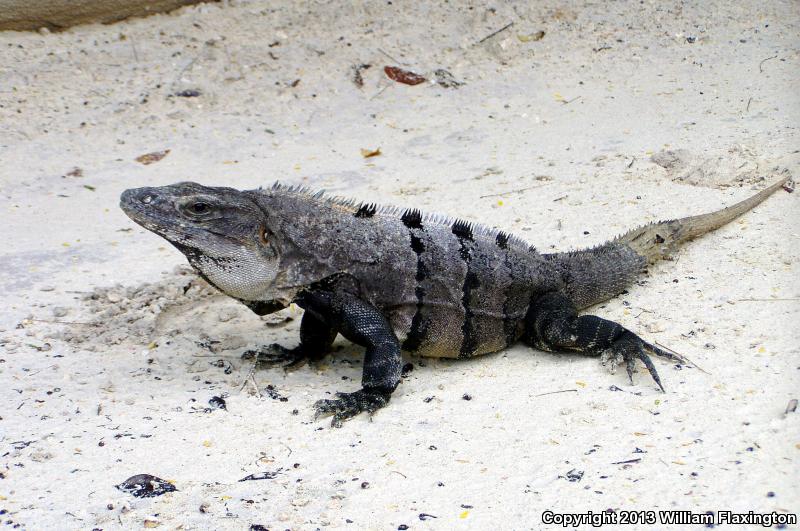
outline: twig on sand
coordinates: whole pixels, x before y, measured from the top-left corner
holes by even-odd
[[[763,73],[763,65],[766,61],[770,60],[775,59],[779,56],[776,55],[775,56],[769,57],[763,60],[759,63],[759,72],[762,73]]]
[[[577,392],[577,389],[565,389],[567,390],[562,390],[543,393],[535,395],[534,396],[534,397],[538,397],[555,394],[571,392]]]
[[[135,42],[133,38],[131,38],[130,41],[133,53],[134,58],[137,63],[139,62],[139,58],[138,53]]]
[[[655,345],[678,357],[684,361],[687,362],[702,372],[709,375],[712,374],[708,372],[691,360],[684,355],[678,353],[672,349],[658,342],[655,342]]]
[[[634,458],[636,459],[632,459],[610,463],[614,465],[628,464],[632,464],[637,463],[641,461],[641,458]]]
[[[514,20],[503,27],[491,33],[480,40],[476,43],[476,45],[481,44],[502,32],[508,29],[514,25]]]
[[[741,299],[736,299],[736,302],[766,302],[787,301],[796,301],[800,300],[800,298],[745,298]]]
[[[405,62],[399,61],[387,53],[387,52],[380,48],[377,49],[377,50],[395,63],[398,64],[406,64]]]
[[[262,396],[257,383],[254,376],[254,372],[251,372],[250,376],[250,380],[252,381],[254,387],[259,398],[262,398]],[[253,369],[255,369],[255,365],[254,363]]]
[[[377,92],[372,96],[368,99],[372,100],[376,98],[381,95],[384,91],[388,89],[390,85],[386,85]]]
[[[241,386],[239,393],[243,391],[248,382],[252,382],[252,383],[259,398],[263,398],[254,377],[254,373],[258,362],[256,357]]]
[[[62,321],[58,320],[49,320],[33,318],[30,318],[29,321],[36,322],[41,322],[51,324],[77,325],[90,326],[100,326],[101,323],[83,322]]]
[[[507,195],[514,193],[525,191],[532,189],[539,188],[545,186],[544,184],[537,185],[518,189],[517,189],[499,193],[493,194],[489,194],[480,196],[480,198],[495,197],[499,197]]]

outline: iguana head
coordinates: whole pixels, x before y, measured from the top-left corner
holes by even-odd
[[[189,262],[211,283],[230,296],[248,301],[257,301],[270,298],[271,288],[277,275],[280,255],[276,240],[267,227],[265,214],[249,193],[222,187],[206,187],[190,181],[167,186],[129,189],[121,194],[120,207],[133,221],[166,239],[186,256]]]

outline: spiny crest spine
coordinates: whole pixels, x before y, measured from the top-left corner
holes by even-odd
[[[421,212],[417,209],[409,209],[405,211],[401,217],[403,224],[409,228],[422,228],[422,216]]]
[[[506,249],[508,244],[509,235],[503,231],[499,231],[496,236],[496,243],[498,247],[502,249]]]
[[[373,203],[363,203],[359,205],[358,209],[355,213],[354,216],[358,218],[370,218],[374,216],[377,211],[377,206]]]
[[[467,240],[473,240],[473,229],[472,224],[466,221],[460,219],[456,219],[452,225],[452,233],[459,238]]]

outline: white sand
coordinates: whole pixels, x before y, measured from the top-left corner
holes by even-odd
[[[623,374],[609,375],[596,359],[546,354],[522,347],[465,362],[413,360],[415,369],[372,423],[362,416],[335,431],[311,419],[311,403],[337,390],[356,390],[360,376],[360,350],[348,345],[318,369],[258,371],[249,384],[250,363],[238,359],[243,349],[274,341],[295,345],[299,311],[264,321],[206,288],[174,270],[185,259],[164,241],[136,226],[116,207],[119,193],[127,187],[195,180],[207,184],[251,188],[281,179],[368,200],[440,211],[511,230],[544,250],[591,246],[642,222],[708,211],[744,198],[784,171],[799,171],[799,4],[789,1],[735,3],[622,2],[558,8],[556,2],[468,7],[395,1],[354,9],[327,2],[241,2],[196,7],[110,26],[84,26],[59,34],[0,33],[0,224],[6,245],[0,253],[0,386],[5,407],[0,419],[2,521],[32,529],[118,529],[157,525],[167,529],[327,528],[378,529],[539,529],[543,511],[657,510],[793,512],[800,507],[800,413],[782,414],[789,400],[798,396],[799,195],[780,192],[739,221],[687,247],[624,295],[593,310],[693,359],[706,372],[657,362],[668,392],[661,395],[641,369],[631,387]],[[381,69],[393,63],[425,74],[442,67],[467,84],[457,89],[388,81]],[[139,500],[113,486],[140,472],[171,480],[178,492]],[[665,149],[682,150],[679,161],[663,169],[649,158]],[[133,161],[138,155],[168,149],[169,155],[150,166]],[[203,412],[210,397],[226,395],[227,411]],[[353,84],[350,68],[369,62],[361,90]],[[238,482],[249,474],[278,470],[276,479]],[[381,147],[382,155],[364,160],[359,150]],[[202,91],[196,99],[171,96],[188,88]],[[477,41],[513,21],[515,25],[477,46]],[[288,402],[267,397],[268,383]],[[584,472],[580,482],[564,479],[572,470]],[[542,40],[520,40],[543,29]]]

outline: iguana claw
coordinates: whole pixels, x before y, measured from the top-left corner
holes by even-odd
[[[308,362],[309,358],[300,347],[295,347],[290,349],[276,343],[274,343],[256,350],[247,350],[241,355],[242,359],[255,359],[257,368],[269,368],[281,365],[287,371],[294,370],[303,366]]]
[[[352,393],[336,393],[336,399],[325,399],[319,400],[314,404],[315,414],[315,421],[323,416],[333,415],[331,426],[337,428],[342,426],[342,422],[351,418],[362,412],[367,412],[371,415],[379,409],[387,405],[390,398],[390,394],[382,391],[370,389],[362,389]]]

